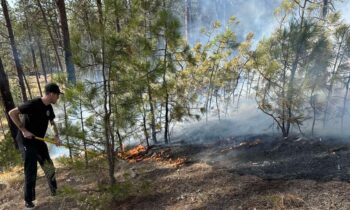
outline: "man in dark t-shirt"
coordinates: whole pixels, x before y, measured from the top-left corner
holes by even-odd
[[[57,187],[55,176],[55,169],[52,161],[49,155],[48,148],[45,142],[36,139],[35,137],[39,137],[43,138],[45,135],[49,121],[52,126],[55,137],[56,144],[60,146],[60,141],[57,128],[54,122],[55,115],[51,104],[55,104],[59,98],[61,92],[57,84],[53,83],[50,83],[45,86],[45,94],[43,97],[30,100],[15,108],[9,112],[10,117],[19,129],[16,139],[24,161],[25,184],[24,189],[25,206],[29,209],[34,207],[33,200],[35,200],[35,190],[37,171],[37,161],[39,163],[45,173],[50,189],[52,195],[55,195]],[[23,121],[20,120],[20,114],[23,115]]]

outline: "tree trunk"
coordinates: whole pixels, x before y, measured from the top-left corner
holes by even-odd
[[[28,91],[28,93],[31,100],[33,98],[32,95],[30,86],[28,81],[25,75],[23,73],[23,78]]]
[[[111,178],[111,184],[114,185],[116,184],[116,180],[114,176],[115,160],[115,138],[114,129],[116,125],[115,124],[115,120],[114,116],[112,119],[112,97],[113,97],[111,89],[111,69],[111,65],[109,62],[108,69],[108,77],[104,79],[107,79],[107,91],[108,99],[106,99],[108,108],[108,130],[110,138],[109,159],[109,175]],[[112,125],[111,123],[112,120]]]
[[[10,88],[8,79],[6,73],[5,73],[1,58],[0,59],[0,95],[2,100],[1,100],[5,109],[5,115],[11,132],[11,136],[13,137],[14,144],[17,149],[18,147],[16,140],[17,131],[18,131],[16,126],[10,118],[8,114],[8,113],[11,109],[15,108],[15,106],[12,95],[10,91]]]
[[[87,144],[85,134],[84,122],[82,106],[82,101],[80,97],[79,98],[79,104],[80,116],[81,126],[83,137],[84,154],[85,162],[85,167],[88,168],[88,161]]]
[[[42,46],[40,40],[41,39],[36,37],[35,39],[38,47],[40,59],[42,69],[46,85],[47,83],[47,75],[45,63],[44,55],[42,51]]]
[[[120,21],[118,14],[118,10],[115,8],[118,8],[117,1],[114,1],[114,6],[115,10],[114,8],[115,23],[116,30],[119,34],[121,32],[121,28]],[[129,11],[128,12],[130,16],[130,12],[128,4],[126,5],[127,7],[127,8]],[[126,23],[128,22],[128,20],[127,22],[128,16],[126,19]]]
[[[114,156],[113,145],[111,145],[111,131],[110,122],[111,114],[111,110],[108,109],[108,103],[109,103],[108,99],[110,99],[108,90],[110,89],[108,79],[106,74],[105,57],[105,37],[103,14],[102,8],[102,4],[101,0],[96,0],[98,11],[99,21],[101,32],[101,53],[103,84],[103,88],[104,100],[103,104],[104,114],[104,125],[105,145],[109,168],[109,177],[110,185],[113,186],[116,184],[116,180],[114,176],[114,164],[115,160]]]
[[[41,97],[43,96],[40,82],[39,75],[40,73],[38,72],[38,68],[37,64],[36,59],[34,48],[32,44],[30,44],[30,49],[32,56],[33,66],[33,70],[34,68],[37,83],[39,91]],[[31,36],[30,39],[31,41]]]
[[[206,102],[206,122],[208,122],[208,115],[211,108],[210,109],[211,105],[212,95],[213,90],[212,83],[214,75],[215,67],[213,67],[213,68],[210,75],[209,82],[208,92]]]
[[[302,45],[301,47],[299,43],[296,49],[295,56],[295,57],[292,64],[291,74],[288,86],[287,95],[287,105],[288,117],[285,129],[285,132],[284,137],[288,137],[288,136],[290,132],[291,124],[292,124],[291,120],[293,116],[293,101],[294,91],[295,87],[294,86],[295,75],[297,71],[298,67],[299,60],[301,55],[301,51]],[[302,33],[303,28],[304,24],[304,16],[306,8],[307,0],[304,0],[303,6],[301,9],[301,13],[300,28],[299,33]]]
[[[140,95],[142,107],[142,112],[143,110],[142,114],[143,120],[143,129],[146,142],[147,146],[148,149],[150,145],[149,142],[149,136],[147,128],[147,121],[146,117],[147,115],[146,110],[144,105],[143,96],[142,98],[142,93],[141,91]]]
[[[68,76],[68,82],[72,84],[76,83],[75,69],[74,67],[73,60],[70,43],[69,31],[66,13],[65,3],[64,0],[56,0],[56,4],[59,11],[60,20],[61,26],[61,30],[63,38],[63,42],[65,57],[66,69]]]
[[[328,11],[329,7],[328,9],[329,5],[329,2],[330,4],[329,0],[323,0],[322,11],[322,18],[325,19],[327,15]]]
[[[218,95],[218,90],[215,90],[215,98],[217,111],[218,115],[218,119],[221,120],[220,111],[220,106],[218,100],[219,95],[218,97],[219,93]]]
[[[122,137],[118,128],[117,131],[116,130],[118,138],[119,146],[121,152],[124,152],[123,138]]]
[[[155,144],[157,143],[156,128],[155,109],[154,111],[153,98],[152,91],[149,79],[149,75],[147,74],[148,96],[149,103],[151,116],[151,123],[152,139],[153,143]]]
[[[58,60],[58,65],[61,71],[63,71],[63,68],[58,51],[57,45],[50,28],[46,14],[40,2],[40,0],[36,0],[38,7],[39,7],[42,14],[43,18],[45,24],[49,35],[53,45],[56,58],[57,62]],[[52,72],[52,67],[50,67],[51,69]]]
[[[239,109],[239,105],[240,99],[242,95],[243,90],[246,79],[243,79],[243,81],[241,89],[238,95],[236,109],[238,110]]]
[[[295,74],[297,70],[299,58],[298,54],[300,53],[298,51],[297,54],[292,66],[291,74],[288,86],[287,97],[287,111],[288,115],[287,124],[285,129],[286,136],[283,137],[288,137],[291,125],[291,121],[293,114],[293,104],[294,88],[294,84]]]
[[[25,86],[23,78],[24,75],[22,66],[18,51],[16,45],[12,27],[10,19],[6,0],[1,0],[1,4],[3,9],[3,13],[6,21],[6,25],[8,32],[11,47],[14,58],[15,63],[18,77],[19,79],[19,83],[22,95],[22,97],[23,101],[27,101],[28,98],[27,97]]]
[[[190,22],[191,18],[189,17],[191,17],[190,10],[190,1],[192,0],[185,0],[185,37],[187,41],[187,43],[190,43]]]
[[[41,97],[43,96],[40,82],[39,77],[38,65],[37,64],[35,52],[33,44],[33,37],[29,28],[29,24],[26,12],[24,13],[25,19],[25,28],[27,32],[28,39],[30,43],[30,46],[29,44],[31,55],[32,55],[33,69],[35,72],[36,79],[39,91]]]
[[[66,102],[65,97],[63,97],[63,102],[64,114],[64,118],[65,128],[68,128],[68,117],[67,113]],[[69,152],[69,156],[71,160],[72,161],[73,161],[72,146],[71,146],[69,137],[66,133],[66,136],[67,144]]]
[[[316,122],[316,99],[314,95],[315,86],[313,86],[312,91],[310,97],[310,104],[313,110],[313,117],[312,124],[311,135],[314,136],[314,129]]]
[[[152,140],[153,144],[157,144],[157,140],[156,121],[155,110],[153,102],[153,92],[152,90],[150,76],[149,77],[150,72],[147,72],[146,77],[147,75],[147,85],[148,103],[150,108],[151,120],[150,124],[151,130]],[[151,27],[149,26],[152,24],[147,24],[148,22],[147,16],[148,17],[146,11],[144,15],[145,16],[144,23],[144,29],[145,27],[144,35],[146,38],[151,40],[152,39],[151,36],[153,34],[146,30]],[[146,118],[148,117],[146,116],[145,116]],[[149,59],[148,57],[147,59]]]
[[[164,133],[164,141],[167,145],[169,142],[168,136],[169,130],[169,97],[167,83],[166,77],[167,67],[167,58],[168,44],[166,39],[165,40],[164,62],[164,66],[163,81],[163,87],[165,90],[165,116]]]
[[[339,66],[342,62],[344,57],[344,53],[342,54],[341,55],[341,50],[345,40],[346,31],[344,33],[339,44],[337,51],[335,62],[333,66],[333,67],[330,80],[330,85],[328,91],[327,97],[325,111],[324,109],[323,127],[325,128],[327,121],[329,105],[330,101],[332,97],[333,92],[334,78],[338,69]]]
[[[348,79],[346,85],[346,90],[343,101],[343,105],[341,117],[341,129],[343,133],[344,130],[344,117],[346,113],[347,100],[348,96],[349,89],[350,83],[350,75],[349,73]]]

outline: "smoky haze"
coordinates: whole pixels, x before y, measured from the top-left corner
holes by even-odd
[[[199,1],[191,0],[190,9],[191,16],[189,25],[190,27],[190,36],[189,36],[191,44],[205,41],[205,39],[200,32],[201,28],[210,29],[214,21],[221,21],[223,31],[226,27],[231,16],[237,17],[239,25],[233,27],[232,29],[237,35],[239,40],[243,40],[249,32],[253,32],[256,42],[265,36],[269,36],[272,32],[277,23],[277,21],[273,14],[275,9],[280,4],[281,0],[251,0],[247,1],[243,0],[214,0],[216,1],[208,0],[197,0]]]
[[[258,110],[255,101],[251,99],[243,99],[238,110],[234,111],[234,107],[230,108],[228,116],[224,116],[219,119],[213,111],[207,121],[203,118],[200,122],[194,121],[185,122],[178,125],[173,129],[172,140],[175,141],[184,141],[194,143],[207,143],[208,141],[223,140],[232,137],[262,134],[270,134],[277,133],[275,125],[271,118]]]
[[[192,13],[190,20],[189,41],[191,45],[197,42],[204,42],[208,40],[200,32],[201,28],[209,29],[212,27],[212,23],[217,20],[222,23],[221,31],[224,31],[227,26],[230,17],[235,16],[240,23],[231,28],[237,35],[238,41],[242,41],[249,32],[254,32],[253,50],[262,38],[269,37],[279,24],[274,14],[274,10],[281,4],[282,0],[238,0],[234,1],[226,0],[217,0],[213,1],[205,0],[192,0],[190,7],[190,13]],[[237,109],[237,105],[233,105],[229,110],[229,114],[223,117],[219,120],[215,111],[210,111],[208,121],[203,114],[201,121],[191,121],[177,124],[173,129],[171,135],[174,141],[180,140],[194,142],[203,142],[228,138],[235,136],[262,134],[266,134],[281,135],[276,123],[268,116],[260,111],[257,106],[253,93],[249,98],[242,100]],[[344,122],[345,129],[341,130],[340,111],[343,104],[344,91],[340,90],[335,90],[330,105],[330,112],[334,112],[333,113],[324,127],[322,120],[323,114],[319,112],[314,129],[315,136],[330,136],[343,137],[350,136],[350,129],[346,129],[350,123],[349,106],[346,107]],[[347,11],[350,6],[349,1],[336,2],[335,9],[339,10],[343,17],[345,22],[350,23],[350,16]],[[301,130],[306,136],[311,136],[312,119],[309,111],[305,111],[305,120],[301,126]],[[317,101],[321,103],[326,99],[327,90],[318,92]],[[299,127],[293,126],[290,133],[299,133]],[[222,101],[220,105],[223,110],[225,108]]]

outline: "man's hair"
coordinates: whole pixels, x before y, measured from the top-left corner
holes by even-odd
[[[59,86],[55,83],[48,83],[45,87],[45,94],[48,95],[49,93],[62,94],[63,94],[60,90]]]

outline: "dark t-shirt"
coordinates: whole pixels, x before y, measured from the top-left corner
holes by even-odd
[[[18,107],[19,110],[22,115],[23,113],[24,121],[24,126],[25,128],[36,136],[40,137],[44,137],[48,126],[48,122],[54,119],[55,117],[52,106],[50,104],[46,106],[43,102],[41,98],[35,98],[24,103]],[[24,138],[21,132],[19,130],[19,133],[21,137],[24,142],[23,141],[24,144],[26,140],[23,139]],[[38,142],[39,140],[30,139],[29,141]]]

